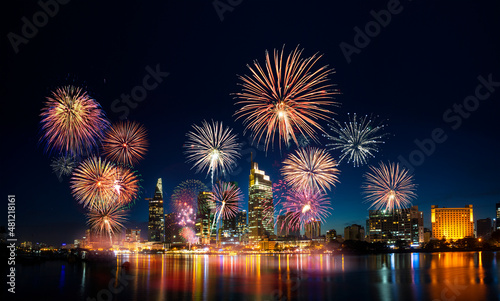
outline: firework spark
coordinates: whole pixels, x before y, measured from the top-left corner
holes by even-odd
[[[109,122],[106,120],[105,115],[99,104],[80,88],[72,86],[66,86],[56,89],[47,100],[41,114],[41,127],[43,134],[41,139],[46,141],[47,148],[64,154],[77,155],[89,153],[96,147],[103,135],[103,131],[109,126]]]
[[[377,210],[383,209],[388,210],[392,210],[400,208],[404,208],[411,204],[412,200],[417,197],[415,190],[417,185],[413,183],[413,177],[407,169],[399,166],[399,163],[388,163],[387,165],[380,161],[379,168],[371,166],[370,167],[371,172],[366,173],[364,176],[366,180],[363,186],[366,202],[372,202],[370,208],[373,207]]]
[[[124,122],[120,122],[112,126],[106,134],[103,140],[103,154],[109,159],[116,162],[132,166],[142,159],[146,153],[148,144],[147,139],[147,133],[145,127],[135,122],[126,121]]]
[[[122,166],[115,166],[112,176],[113,186],[113,192],[112,196],[114,201],[119,203],[125,205],[129,204],[136,199],[139,191],[139,179],[136,173],[130,169]]]
[[[68,176],[72,174],[74,168],[76,167],[77,163],[75,157],[70,155],[63,155],[61,156],[53,159],[51,163],[51,168],[52,166],[53,171],[57,176],[59,180],[61,180],[63,175],[64,176]]]
[[[185,227],[181,229],[180,234],[189,244],[194,244],[198,243],[198,238],[196,235],[196,234],[193,229],[188,227]]]
[[[105,203],[98,208],[93,208],[89,211],[87,215],[88,219],[87,223],[92,231],[102,235],[103,234],[108,234],[111,240],[112,235],[117,232],[124,228],[123,224],[126,220],[127,212],[121,208],[118,204],[109,203]]]
[[[232,133],[232,129],[228,127],[224,128],[222,122],[214,122],[210,123],[203,121],[201,126],[193,125],[194,131],[188,132],[187,135],[188,139],[184,146],[187,157],[187,162],[194,162],[193,168],[197,168],[197,173],[207,168],[207,175],[211,173],[212,185],[215,176],[220,172],[224,173],[229,172],[236,163],[236,159],[240,157],[240,144],[237,143],[237,135]]]
[[[381,133],[386,125],[375,125],[373,120],[367,116],[358,119],[356,114],[353,114],[353,118],[349,117],[349,122],[342,124],[337,120],[334,119],[335,125],[329,124],[330,128],[334,135],[323,135],[333,142],[326,145],[331,150],[340,150],[341,154],[339,159],[339,163],[346,159],[348,163],[352,162],[355,167],[366,164],[369,158],[374,157],[374,153],[379,151],[378,145],[384,143],[381,139],[388,134],[386,133]]]
[[[177,215],[178,221],[179,219],[178,224],[183,227],[190,226],[194,226],[195,222],[195,218],[196,214],[192,206],[185,206],[187,207],[181,209],[179,213]]]
[[[211,197],[211,201],[215,202],[216,207],[216,211],[213,222],[212,227],[219,222],[220,219],[228,219],[235,216],[239,209],[241,201],[243,197],[241,190],[233,183],[219,182],[214,185],[213,192],[210,197]]]
[[[325,132],[317,121],[326,120],[332,112],[327,108],[337,104],[331,100],[332,96],[339,93],[332,89],[333,84],[327,84],[328,76],[334,71],[325,66],[315,70],[314,66],[321,56],[316,54],[308,58],[301,58],[302,51],[297,48],[284,60],[284,46],[281,52],[274,50],[274,59],[271,59],[269,54],[266,50],[265,69],[256,60],[253,67],[247,66],[250,71],[251,75],[239,76],[242,88],[242,93],[235,93],[236,98],[241,99],[235,104],[244,106],[236,111],[237,119],[244,118],[245,132],[250,131],[254,142],[259,142],[265,135],[265,147],[267,151],[270,141],[274,145],[275,136],[277,133],[280,149],[283,140],[288,147],[292,140],[299,146],[296,134],[298,132],[317,141],[315,129]]]
[[[337,164],[336,162],[327,151],[313,147],[308,147],[306,148],[299,148],[294,154],[290,154],[287,159],[284,160],[281,171],[286,183],[296,190],[312,189],[316,189],[320,188],[325,191],[338,182],[338,176],[339,170],[336,168]]]
[[[285,223],[290,231],[302,229],[306,223],[312,220],[323,222],[330,214],[331,207],[329,198],[321,189],[308,189],[310,188],[302,190],[292,190],[288,193],[288,197],[282,204],[283,208],[281,210],[280,214],[285,214],[286,218]]]

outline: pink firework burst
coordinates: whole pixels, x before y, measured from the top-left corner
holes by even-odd
[[[288,195],[286,201],[282,203],[282,208],[281,213],[287,214],[285,222],[287,227],[291,230],[302,229],[307,222],[313,220],[323,222],[330,214],[330,210],[332,210],[329,197],[322,191],[318,189],[307,189],[303,190],[292,190]]]

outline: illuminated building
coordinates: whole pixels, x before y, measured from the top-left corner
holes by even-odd
[[[371,242],[380,242],[388,244],[394,244],[398,241],[403,241],[410,245],[416,245],[424,242],[423,212],[418,210],[418,206],[412,206],[411,208],[407,208],[391,210],[369,210],[369,218],[367,221],[367,228],[368,240]]]
[[[285,215],[279,215],[277,218],[277,236],[279,237],[283,237],[287,236],[287,230],[285,224]]]
[[[140,242],[141,229],[126,229],[125,237],[125,241],[128,242]]]
[[[148,234],[148,241],[153,242],[164,242],[165,237],[164,224],[164,214],[163,201],[162,180],[163,179],[159,178],[156,185],[155,192],[153,198],[145,199],[149,201],[149,211]]]
[[[482,238],[484,238],[490,235],[492,231],[492,221],[490,218],[487,218],[483,219],[478,219],[476,222],[476,236]]]
[[[330,241],[336,240],[337,236],[336,230],[332,229],[326,232],[326,241],[328,242],[332,242]]]
[[[174,213],[168,213],[170,214],[165,214],[165,242],[168,244],[179,243],[183,243],[182,237],[180,235],[181,226],[178,224],[177,219],[177,215]]]
[[[321,226],[320,221],[315,220],[311,220],[307,222],[306,222],[304,226],[306,239],[307,238],[310,239],[316,238],[321,236]]]
[[[433,238],[451,240],[462,239],[466,237],[474,237],[473,205],[467,205],[462,208],[439,208],[435,205],[431,205],[431,214],[432,232]]]
[[[196,216],[195,232],[199,239],[200,243],[206,245],[210,244],[211,234],[210,236],[210,231],[215,213],[215,204],[211,198],[212,193],[207,191],[203,191],[198,196],[198,208]],[[212,236],[215,235],[215,230],[212,230]]]
[[[270,236],[274,235],[274,215],[267,216],[263,216],[263,208],[266,206],[273,206],[272,183],[268,175],[266,175],[264,171],[258,169],[258,164],[252,160],[251,163],[251,167],[249,179],[249,222],[249,240],[252,242],[258,242],[265,236]]]
[[[247,230],[247,224],[246,220],[247,218],[247,214],[246,210],[237,212],[233,217],[227,219],[223,219],[222,234],[224,243],[238,243],[242,242],[243,236]]]
[[[365,230],[363,226],[355,224],[353,224],[353,225],[345,227],[344,230],[344,239],[347,240],[353,240],[364,241],[365,239]]]

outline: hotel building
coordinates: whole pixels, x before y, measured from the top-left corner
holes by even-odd
[[[467,205],[462,208],[440,208],[436,205],[431,205],[432,238],[451,240],[462,239],[466,237],[474,237],[473,205]]]

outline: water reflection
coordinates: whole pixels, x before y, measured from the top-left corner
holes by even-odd
[[[498,252],[450,252],[446,253],[412,253],[404,254],[354,255],[256,255],[223,256],[215,255],[130,255],[117,258],[116,262],[105,265],[89,263],[44,262],[38,265],[19,265],[19,275],[32,275],[22,279],[18,285],[23,299],[29,300],[36,296],[36,292],[54,286],[54,279],[60,290],[52,291],[46,297],[52,300],[84,300],[96,298],[101,290],[117,288],[111,300],[211,300],[215,299],[254,300],[284,300],[305,299],[314,300],[335,299],[358,300],[485,300],[498,299],[500,291],[498,276],[500,271],[497,262]],[[122,262],[130,262],[130,268],[126,270],[121,268]]]

